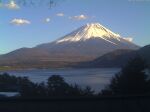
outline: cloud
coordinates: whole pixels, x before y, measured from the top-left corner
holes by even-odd
[[[14,3],[16,2],[12,0],[7,4],[5,4],[5,7],[9,9],[14,9],[12,10],[19,9],[20,8],[18,4]]]
[[[46,23],[50,22],[50,18],[46,18],[45,21]]]
[[[64,16],[64,13],[57,13],[56,16],[60,16],[60,17]]]
[[[82,14],[80,15],[75,16],[71,17],[68,17],[71,19],[80,21],[81,20],[86,20],[88,17]]]
[[[21,25],[30,24],[31,22],[27,20],[23,19],[15,19],[17,18],[13,19],[10,23],[15,25],[19,25],[20,26]]]
[[[123,38],[126,40],[130,42],[134,41],[133,40],[133,38]]]

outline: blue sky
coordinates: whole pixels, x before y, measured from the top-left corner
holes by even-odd
[[[63,36],[77,28],[87,23],[99,22],[101,24],[114,32],[119,34],[124,37],[131,37],[134,39],[133,42],[141,46],[145,45],[150,44],[150,0],[57,0],[57,5],[49,9],[46,5],[36,6],[22,6],[14,1],[7,1],[0,6],[0,54],[6,53],[19,48],[24,47],[33,47],[39,44],[43,43],[47,43],[59,38]]]

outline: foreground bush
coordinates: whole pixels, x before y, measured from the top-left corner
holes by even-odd
[[[5,73],[1,75],[0,76],[0,91],[5,92],[19,92],[21,97],[23,97],[28,98],[26,97],[35,98],[39,98],[56,97],[66,97],[83,96],[92,96],[94,95],[94,91],[92,91],[90,87],[86,87],[85,89],[81,89],[78,85],[70,85],[67,83],[65,81],[62,77],[58,75],[54,75],[49,78],[46,84],[44,83],[37,84],[32,82],[26,77],[20,77],[10,76],[9,74]]]
[[[104,95],[142,95],[149,94],[150,90],[150,81],[148,75],[145,71],[146,71],[147,67],[147,66],[144,60],[143,61],[140,57],[136,57],[136,58],[132,60],[118,73],[112,79],[110,85],[103,90],[102,90],[101,94]]]

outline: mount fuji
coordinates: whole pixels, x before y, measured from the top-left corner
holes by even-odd
[[[81,27],[67,35],[57,40],[52,42],[39,45],[33,48],[22,48],[0,56],[0,66],[16,66],[16,65],[25,67],[30,65],[31,66],[42,67],[55,65],[53,66],[66,66],[70,65],[68,63],[87,61],[92,60],[109,52],[119,49],[128,49],[135,50],[139,48],[139,46],[138,46],[132,42],[131,38],[124,38],[122,37],[118,34],[114,33],[100,24],[98,23],[90,23],[92,24],[87,24]]]

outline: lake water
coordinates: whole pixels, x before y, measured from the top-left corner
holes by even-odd
[[[63,77],[64,77],[65,81],[69,83],[70,84],[77,84],[81,86],[82,87],[89,86],[94,90],[97,92],[104,88],[108,83],[109,85],[110,80],[114,74],[118,72],[121,69],[117,68],[99,68],[95,69],[91,68],[93,69],[47,69],[41,70],[37,69],[33,70],[27,70],[9,71],[5,71],[11,75],[20,76],[24,77],[24,76],[28,77],[31,81],[36,82],[46,82],[48,78],[52,75],[59,75]]]

